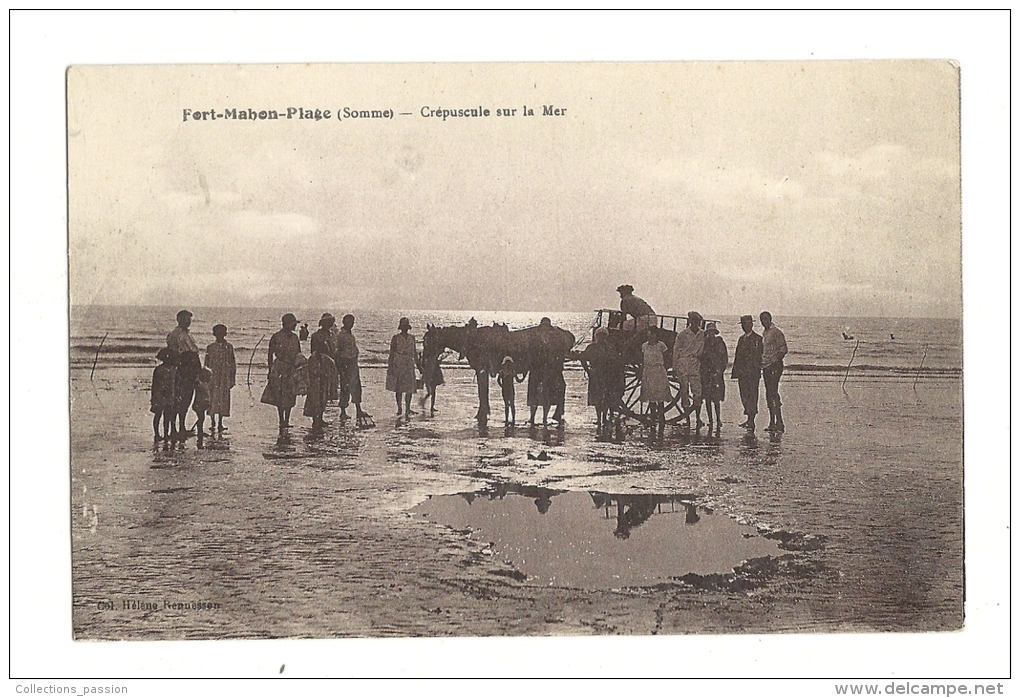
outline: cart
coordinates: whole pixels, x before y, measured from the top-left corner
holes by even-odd
[[[609,330],[606,340],[621,354],[625,368],[624,392],[618,410],[622,415],[647,425],[653,423],[647,404],[641,401],[642,359],[641,345],[643,341],[642,332],[636,328],[633,319],[628,319],[620,310],[602,309],[598,311],[592,327],[590,340],[594,342],[594,334],[600,327]],[[684,420],[679,379],[673,375],[672,367],[666,366],[671,398],[663,405],[666,424],[676,424]],[[678,332],[686,328],[686,316],[652,315],[655,325],[663,330],[661,339],[671,351]]]

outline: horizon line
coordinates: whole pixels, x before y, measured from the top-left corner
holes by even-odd
[[[602,310],[618,310],[618,308],[595,308],[588,310],[537,309],[493,309],[485,308],[463,309],[412,308],[352,307],[349,311],[432,313],[573,313],[593,313]],[[958,315],[863,315],[841,314],[791,313],[779,313],[768,311],[780,317],[834,318],[928,319],[955,320],[963,321],[962,313]],[[191,308],[228,309],[244,308],[248,309],[285,311],[302,308],[300,304],[288,306],[262,305],[213,305],[191,304]],[[68,307],[106,307],[159,308],[175,308],[179,305],[171,305],[144,303],[79,303],[69,302]],[[707,313],[719,317],[730,315],[737,317],[750,313],[743,312]],[[658,313],[670,317],[674,315]],[[179,307],[188,307],[188,303]]]

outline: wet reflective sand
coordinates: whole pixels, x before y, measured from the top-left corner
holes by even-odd
[[[930,630],[959,628],[963,619],[962,467],[960,385],[958,380],[858,380],[840,391],[839,378],[784,376],[786,434],[748,436],[739,428],[736,401],[726,401],[719,436],[670,430],[660,440],[634,428],[611,440],[597,441],[581,374],[569,371],[567,425],[558,429],[474,425],[475,389],[470,372],[451,369],[438,397],[439,414],[397,421],[391,395],[382,390],[384,370],[365,370],[367,408],[376,416],[376,429],[337,425],[315,434],[295,409],[294,426],[282,439],[275,427],[275,410],[256,403],[259,386],[234,388],[234,413],[225,436],[171,451],[152,445],[147,391],[150,369],[106,368],[90,383],[86,372],[72,371],[72,514],[74,629],[77,638],[128,638],[647,633],[819,630]],[[476,492],[471,510],[499,491],[516,533],[534,521],[565,530],[560,542],[588,540],[598,565],[562,564],[552,577],[532,565],[535,553],[514,561],[478,522],[420,515],[424,509]],[[700,568],[682,556],[719,539],[768,549],[747,549]],[[657,541],[630,566],[619,562],[646,538]],[[555,492],[544,516],[535,503],[542,491]],[[647,513],[649,502],[674,511]],[[687,503],[700,520],[689,524]]]

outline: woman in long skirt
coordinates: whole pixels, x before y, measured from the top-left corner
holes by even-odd
[[[413,413],[411,409],[411,398],[416,389],[416,366],[418,362],[415,337],[409,333],[411,326],[409,319],[403,316],[398,323],[399,332],[391,339],[387,371],[386,389],[395,393],[397,408],[397,415],[405,414],[409,416]]]
[[[664,405],[671,399],[666,368],[666,355],[669,350],[665,343],[661,341],[658,328],[648,328],[645,341],[641,346],[643,362],[640,400],[648,403],[650,413],[654,420],[658,422],[660,428],[664,427],[665,421]]]
[[[580,360],[588,375],[588,405],[596,408],[597,428],[602,428],[609,425],[612,413],[616,408],[622,397],[624,381],[624,366],[620,355],[608,342],[608,328],[600,327],[595,331],[594,342],[581,353]]]
[[[301,353],[300,341],[294,331],[297,326],[297,319],[293,314],[287,313],[281,318],[282,328],[271,337],[268,349],[268,381],[261,398],[262,403],[277,406],[280,428],[288,428],[291,409],[295,405],[298,392],[298,370],[304,362]]]
[[[310,336],[310,357],[305,369],[307,381],[307,392],[302,414],[313,419],[313,428],[321,428],[325,424],[323,416],[327,403],[338,398],[338,378],[336,365],[333,357],[334,349],[332,329],[335,325],[335,318],[327,312],[319,321],[320,329]]]

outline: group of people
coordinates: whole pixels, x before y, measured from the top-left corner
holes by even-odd
[[[642,367],[640,400],[648,404],[653,424],[664,425],[666,404],[672,401],[668,371],[679,385],[681,422],[688,427],[694,414],[696,430],[704,427],[700,409],[704,402],[709,429],[719,429],[729,356],[716,321],[707,321],[696,310],[688,313],[685,329],[677,333],[670,348],[669,334],[658,326],[657,317],[649,304],[633,294],[633,286],[619,286],[624,321],[621,329],[639,338]],[[307,326],[297,335],[298,318],[290,312],[281,317],[282,328],[269,339],[267,360],[268,380],[260,402],[277,407],[280,429],[288,428],[298,394],[306,395],[303,411],[315,428],[322,428],[327,404],[338,402],[341,422],[350,419],[346,409],[353,404],[358,424],[371,425],[371,416],[362,409],[362,388],[352,313],[344,316],[338,329],[334,316],[327,312],[320,318],[317,330],[308,337]],[[212,328],[215,341],[206,347],[204,366],[190,329],[193,313],[182,309],[177,315],[177,327],[167,335],[167,346],[159,351],[151,389],[154,441],[180,442],[194,430],[203,439],[206,415],[211,415],[211,430],[224,432],[224,418],[230,416],[230,391],[237,381],[234,348],[226,339],[227,327],[219,323]],[[754,318],[746,314],[739,319],[743,333],[737,343],[731,375],[737,382],[746,420],[739,426],[754,430],[758,407],[760,382],[764,379],[770,422],[767,431],[785,431],[778,387],[787,351],[786,338],[767,311],[760,314],[763,334],[754,332]],[[430,399],[430,412],[435,415],[436,391],[445,381],[438,356],[422,358],[408,318],[403,317],[390,344],[385,388],[395,394],[397,416],[412,415],[411,398],[420,388],[425,390],[422,406]],[[609,328],[597,328],[592,343],[578,356],[589,378],[587,403],[595,408],[598,429],[609,428],[625,392],[625,360],[618,348],[608,341]],[[566,388],[562,373],[564,356],[555,361],[540,361],[528,371],[529,424],[534,424],[539,406],[543,411],[543,423],[547,423],[549,407],[556,406],[553,420],[562,423]],[[524,380],[510,355],[504,358],[497,375],[503,398],[507,425],[516,421],[515,384]],[[189,431],[184,420],[190,408],[196,415],[196,425]],[[301,340],[310,338],[309,357],[302,355]],[[541,322],[552,327],[548,317]]]
[[[226,341],[227,327],[219,323],[212,328],[215,341],[207,346],[204,363],[200,359],[198,346],[190,331],[193,313],[182,309],[177,315],[177,326],[168,334],[166,344],[156,355],[160,363],[154,370],[151,388],[150,410],[153,414],[154,442],[163,442],[167,446],[184,440],[191,430],[186,428],[185,419],[189,409],[194,410],[197,419],[194,429],[200,442],[207,435],[204,430],[206,415],[211,415],[211,430],[221,433],[227,429],[222,420],[230,415],[230,391],[236,381],[236,363],[233,346]]]
[[[295,333],[298,321],[291,312],[282,317],[282,329],[271,337],[268,352],[268,382],[260,401],[277,406],[280,428],[290,427],[290,414],[298,394],[306,394],[303,415],[311,418],[313,429],[324,426],[324,414],[328,403],[338,401],[340,422],[350,419],[347,410],[353,404],[358,425],[372,426],[371,417],[362,407],[362,386],[358,361],[359,351],[353,331],[355,316],[347,313],[343,318],[341,327],[337,329],[334,315],[327,312],[320,317],[317,330],[308,337],[310,356],[306,359],[301,352],[302,337]],[[412,396],[422,387],[426,391],[422,404],[431,397],[430,412],[435,413],[436,389],[445,382],[438,358],[423,360],[417,349],[409,318],[403,317],[398,324],[398,332],[391,339],[387,366],[386,389],[394,393],[398,417],[415,414],[411,407]]]
[[[658,326],[657,317],[649,304],[633,294],[633,286],[623,285],[618,288],[624,331],[634,331],[641,339],[642,373],[640,399],[648,404],[653,423],[664,425],[666,404],[672,400],[668,372],[670,368],[679,386],[681,422],[689,428],[691,415],[695,415],[696,429],[704,428],[700,407],[705,404],[709,430],[721,426],[721,403],[725,398],[724,374],[729,364],[728,351],[719,331],[717,322],[707,321],[696,311],[688,312],[685,330],[677,332],[671,349],[667,344],[668,334]],[[754,331],[754,318],[748,314],[739,318],[743,333],[737,343],[731,378],[736,379],[746,420],[739,426],[754,430],[758,407],[760,383],[764,378],[770,421],[767,431],[785,432],[778,386],[784,367],[783,360],[788,351],[785,336],[773,322],[771,314],[765,310],[759,316],[763,329],[761,336]],[[593,343],[581,354],[582,362],[589,375],[589,404],[596,408],[598,426],[604,426],[623,396],[623,359],[615,349],[604,341],[609,329],[603,327],[596,330]]]
[[[358,361],[359,351],[353,332],[356,317],[350,313],[343,317],[341,327],[337,328],[335,317],[327,312],[322,315],[318,323],[318,329],[309,336],[309,358],[304,356],[301,349],[301,337],[294,332],[299,322],[293,313],[285,313],[281,319],[282,328],[270,337],[267,360],[268,374],[266,386],[261,397],[261,402],[277,407],[280,429],[290,427],[290,416],[298,394],[306,394],[303,410],[304,416],[311,417],[313,428],[321,428],[325,424],[323,416],[328,403],[334,401],[339,402],[341,422],[350,419],[346,409],[353,404],[357,421],[365,425],[372,417],[362,409],[362,388]],[[302,335],[307,335],[307,328],[302,328]]]

